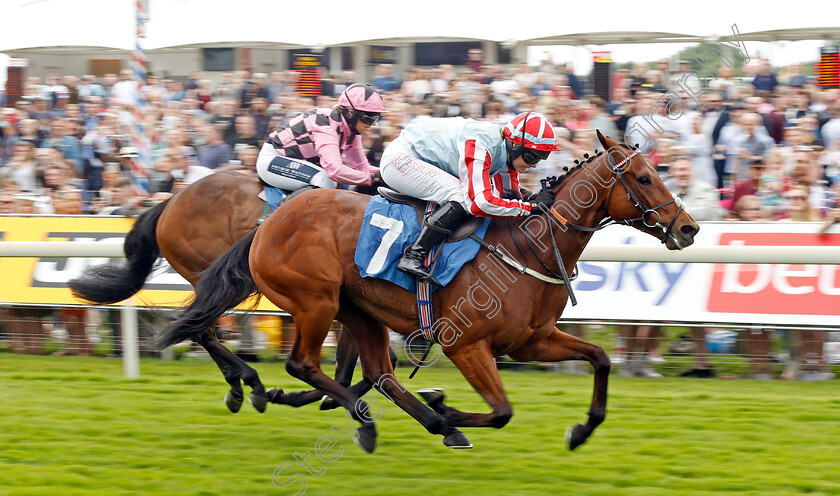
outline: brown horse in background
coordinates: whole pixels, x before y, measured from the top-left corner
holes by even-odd
[[[119,265],[107,264],[87,268],[81,277],[70,281],[68,285],[76,298],[94,304],[109,304],[123,301],[141,290],[160,256],[164,257],[176,271],[195,287],[203,271],[237,241],[254,228],[266,205],[258,196],[263,187],[257,178],[233,172],[220,172],[201,179],[167,200],[151,208],[140,215],[126,237],[124,247],[127,263]],[[299,406],[319,400],[324,396],[319,390],[299,393],[266,392],[256,371],[218,341],[213,323],[203,332],[193,337],[205,349],[220,368],[231,389],[225,397],[226,406],[234,413],[240,409],[244,398],[241,381],[252,388],[251,401],[257,410],[263,412],[268,401]],[[336,376],[344,385],[349,385],[358,355],[352,336],[342,331],[339,335]]]
[[[502,265],[491,251],[483,250],[446,286],[433,293],[436,322],[446,324],[437,331],[443,352],[491,407],[491,413],[468,413],[445,405],[443,392],[425,392],[431,409],[411,394],[394,378],[388,356],[388,327],[408,337],[417,329],[416,295],[381,279],[361,278],[353,258],[368,198],[335,190],[313,190],[289,202],[257,230],[243,238],[209,268],[198,285],[195,300],[157,339],[161,347],[199,333],[222,313],[258,291],[294,317],[298,336],[286,364],[287,372],[332,396],[361,424],[356,441],[369,452],[375,448],[376,429],[360,396],[327,376],[319,367],[321,347],[334,319],[343,323],[355,337],[362,360],[364,378],[433,433],[445,436],[444,444],[450,447],[471,447],[468,439],[456,427],[502,427],[512,418],[512,407],[505,394],[493,357],[507,354],[517,360],[552,362],[574,359],[590,361],[594,368],[594,391],[587,424],[578,424],[567,433],[571,450],[584,443],[605,417],[610,362],[603,348],[560,331],[555,326],[570,296],[566,285],[547,282]],[[550,215],[492,220],[484,240],[507,254],[518,254],[520,267],[536,267],[541,274],[570,273],[594,231],[612,222],[624,223],[659,238],[672,250],[690,246],[699,227],[663,184],[655,169],[636,151],[596,133],[605,150],[563,176],[548,181],[556,200]]]

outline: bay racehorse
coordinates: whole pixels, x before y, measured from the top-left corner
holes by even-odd
[[[605,419],[610,362],[603,348],[560,331],[555,326],[570,296],[567,287],[549,274],[570,273],[594,231],[613,223],[627,224],[662,240],[669,250],[690,246],[699,227],[664,185],[657,173],[638,151],[596,133],[604,150],[560,177],[547,181],[556,198],[549,215],[491,220],[484,241],[495,250],[481,250],[448,285],[433,292],[434,315],[438,325],[438,338],[446,355],[493,410],[489,413],[463,412],[445,404],[443,392],[435,391],[423,394],[431,409],[411,394],[395,379],[388,355],[388,328],[409,337],[418,327],[415,295],[384,280],[361,277],[353,258],[368,198],[339,190],[311,190],[280,207],[281,215],[276,215],[242,239],[210,266],[197,288],[195,301],[157,337],[159,347],[196,335],[226,310],[258,292],[293,316],[298,335],[286,365],[288,373],[329,394],[359,422],[357,441],[368,452],[375,448],[376,429],[358,392],[347,388],[324,374],[319,366],[321,347],[334,319],[341,321],[354,336],[361,355],[364,379],[416,419],[431,433],[443,435],[447,447],[470,447],[469,441],[457,427],[503,427],[513,415],[493,358],[506,354],[517,360],[552,362],[574,359],[590,361],[594,369],[594,390],[586,425],[576,424],[567,434],[571,450],[582,444]],[[498,262],[501,256],[516,259],[517,271]]]
[[[209,265],[252,229],[264,211],[265,204],[258,196],[263,187],[257,178],[233,172],[219,172],[197,181],[169,199],[147,210],[140,215],[127,235],[124,244],[126,263],[118,265],[110,264],[88,267],[79,278],[70,281],[68,285],[76,298],[94,304],[109,304],[123,301],[141,290],[160,256],[164,257],[178,273],[194,286]],[[316,390],[298,393],[285,393],[275,391],[269,396],[254,369],[217,340],[214,322],[205,331],[194,336],[195,341],[206,349],[232,388],[225,397],[226,406],[234,413],[240,409],[244,398],[241,381],[252,388],[251,402],[259,411],[263,411],[270,397],[273,402],[299,406],[313,402],[323,397],[323,393]],[[349,386],[358,353],[351,335],[342,331],[339,335],[336,378]]]

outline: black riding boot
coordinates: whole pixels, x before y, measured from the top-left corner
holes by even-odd
[[[450,201],[431,214],[425,222],[417,239],[404,254],[397,267],[401,271],[413,275],[421,280],[428,280],[432,275],[425,266],[425,259],[430,251],[437,243],[451,232],[468,214],[460,203]]]

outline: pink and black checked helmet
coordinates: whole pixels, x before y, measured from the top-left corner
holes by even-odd
[[[382,98],[372,85],[357,83],[346,88],[339,97],[338,104],[343,107],[363,112],[376,113],[383,113],[388,112],[384,106]]]

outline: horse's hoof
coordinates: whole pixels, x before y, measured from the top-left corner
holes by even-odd
[[[319,407],[319,409],[323,411],[335,409],[341,405],[335,400],[328,395],[324,395],[321,400]]]
[[[365,422],[358,430],[358,436],[354,439],[355,443],[368,453],[372,453],[375,450],[377,433],[376,432],[375,425],[371,422]]]
[[[282,388],[274,387],[267,389],[266,394],[268,398],[271,403],[275,403],[284,404],[282,400],[283,398],[284,392]]]
[[[467,437],[461,431],[457,431],[445,437],[443,442],[448,448],[455,449],[470,449],[474,446]]]
[[[244,400],[243,395],[241,392],[230,391],[225,395],[224,400],[225,404],[232,413],[236,413],[240,410]]]
[[[573,450],[585,442],[589,438],[589,433],[586,427],[580,424],[577,424],[573,427],[567,428],[566,433],[566,438],[568,442],[570,450]]]
[[[426,388],[416,391],[430,406],[435,403],[442,402],[445,398],[444,392],[442,388]]]
[[[249,401],[259,413],[264,413],[269,400],[269,395],[258,395],[253,392],[249,396]]]

